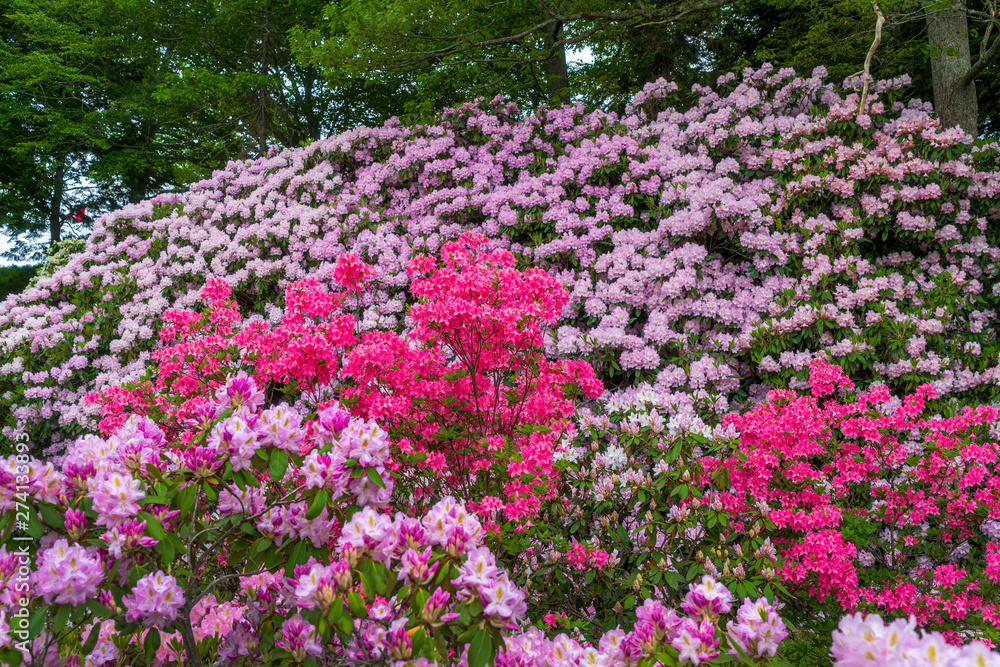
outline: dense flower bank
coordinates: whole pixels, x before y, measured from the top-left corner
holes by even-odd
[[[202,311],[167,311],[154,373],[138,382],[97,392],[103,435],[77,438],[58,468],[21,452],[0,467],[4,535],[26,531],[32,543],[18,552],[0,546],[0,661],[44,666],[130,664],[308,665],[389,662],[395,665],[522,666],[771,663],[790,634],[774,591],[795,602],[833,597],[847,607],[863,602],[912,618],[885,630],[878,615],[848,617],[834,634],[833,655],[842,665],[864,664],[872,655],[914,665],[998,660],[985,645],[951,646],[992,620],[996,562],[977,563],[974,554],[997,546],[972,533],[980,505],[995,513],[991,478],[997,447],[977,439],[975,431],[996,421],[995,409],[968,409],[951,419],[921,419],[929,385],[894,407],[884,386],[849,401],[852,384],[839,367],[816,360],[810,370],[811,397],[776,390],[758,407],[711,429],[690,411],[662,419],[655,394],[647,390],[601,400],[604,414],[582,410],[573,424],[569,388],[597,384],[587,364],[546,361],[541,329],[567,294],[542,271],[515,269],[511,253],[484,250],[482,236],[466,234],[433,257],[414,258],[412,328],[405,333],[367,332],[358,337],[344,302],[365,290],[375,270],[348,253],[335,262],[335,293],[306,278],[287,287],[287,310],[277,324],[242,319],[228,283],[213,279],[202,291]],[[868,522],[915,528],[887,564],[909,580],[861,586],[853,560],[857,547],[836,530],[850,511]],[[568,604],[585,623],[573,626],[550,606]],[[918,621],[946,625],[945,634],[913,634]],[[943,514],[949,517],[932,531],[915,522]],[[849,485],[878,490],[866,504]],[[531,610],[548,609],[537,626],[526,625]],[[902,452],[911,455],[912,468],[897,472]],[[454,488],[475,492],[468,502],[450,495]],[[542,624],[574,631],[546,636]],[[911,439],[905,452],[894,432]],[[815,621],[815,609],[795,616]]]
[[[473,230],[568,288],[549,350],[590,360],[611,387],[647,380],[667,408],[692,404],[719,415],[774,386],[802,388],[809,363],[820,354],[833,358],[858,380],[885,379],[897,394],[931,381],[941,394],[990,399],[996,391],[997,345],[992,321],[997,313],[997,149],[993,143],[974,148],[958,129],[941,132],[926,106],[902,98],[903,80],[876,85],[860,115],[858,94],[826,83],[819,69],[806,79],[767,67],[721,78],[714,88],[697,87],[689,97],[663,81],[648,87],[621,116],[569,106],[526,116],[500,101],[448,110],[431,126],[363,128],[252,162],[235,162],[183,195],[161,196],[100,218],[84,252],[23,295],[11,297],[0,315],[0,412],[7,437],[27,429],[34,442],[60,449],[94,425],[94,414],[79,401],[87,392],[141,376],[158,341],[159,317],[170,308],[190,308],[209,279],[227,279],[242,307],[277,323],[286,286],[311,275],[330,286],[338,257],[347,250],[380,269],[369,290],[348,300],[363,330],[395,330],[405,322],[409,260]]]
[[[0,548],[4,614],[10,618],[27,605],[51,605],[32,641],[16,642],[36,664],[51,664],[47,655],[73,656],[68,664],[167,664],[186,654],[185,664],[201,664],[194,646],[211,637],[211,656],[221,664],[260,664],[276,658],[293,665],[323,653],[357,660],[387,655],[399,660],[417,655],[433,658],[464,629],[482,621],[495,631],[515,628],[525,610],[524,595],[495,564],[479,521],[456,498],[444,497],[420,517],[386,513],[385,501],[355,482],[364,477],[391,493],[393,479],[380,477],[388,452],[386,432],[335,407],[306,422],[290,406],[279,406],[294,426],[275,437],[252,378],[232,377],[201,409],[215,425],[200,435],[201,444],[171,437],[151,418],[132,416],[109,438],[83,437],[71,448],[61,472],[37,460],[28,460],[27,493],[18,494],[13,474],[20,466],[15,456],[5,464],[3,513],[10,516],[25,495],[40,511],[28,529],[39,543],[27,592],[16,588],[18,568],[31,563],[5,547]],[[198,433],[205,422],[190,422],[184,434]],[[357,458],[359,449],[369,453],[367,462]],[[316,426],[334,424],[332,432]]]
[[[288,358],[285,347],[306,340],[315,344],[303,360],[334,359],[330,351],[353,343],[346,336],[323,337],[343,295],[326,293],[307,281],[289,286],[290,310],[278,326],[243,326],[226,284],[215,280],[203,290],[204,313],[169,312],[164,337],[176,341],[158,352],[156,378],[94,396],[102,404],[104,437],[89,434],[73,443],[59,469],[25,454],[10,456],[0,472],[4,529],[15,528],[14,517],[26,515],[31,544],[19,552],[0,547],[2,616],[26,620],[2,627],[0,661],[37,665],[180,664],[254,665],[412,663],[483,667],[486,663],[545,664],[556,655],[569,662],[585,654],[598,664],[627,666],[652,657],[697,665],[724,655],[772,658],[788,632],[771,601],[745,599],[735,615],[732,593],[710,575],[691,585],[678,611],[648,598],[636,612],[632,630],[611,630],[593,644],[561,634],[551,640],[524,625],[528,594],[509,577],[486,542],[490,530],[459,500],[435,488],[425,509],[392,512],[396,485],[404,482],[399,445],[376,423],[353,415],[320,394],[315,364],[295,364],[279,378],[298,393],[295,405],[279,402],[257,383],[274,379],[274,361]],[[476,256],[476,236],[443,248],[448,285],[463,284],[454,273],[457,255],[468,278],[492,270],[491,292],[512,299],[504,284],[538,275],[527,271],[505,277],[508,255]],[[512,320],[487,317],[459,335],[461,324],[443,330],[438,303],[456,298],[449,290],[426,289],[420,302],[429,314],[416,322],[479,349],[499,334],[485,324],[507,325]],[[525,288],[506,312],[518,324],[500,339],[523,337],[522,346],[501,346],[513,358],[532,349],[536,301]],[[351,293],[367,269],[347,255],[338,281]],[[549,404],[549,384],[528,385],[529,400]],[[514,388],[545,362],[535,358],[533,366],[514,369]],[[549,498],[548,490],[535,486],[536,502]],[[459,398],[469,387],[452,384],[447,387]],[[558,429],[563,416],[542,412]],[[420,261],[422,269],[436,276],[432,262]],[[471,409],[460,402],[451,412]]]
[[[691,664],[992,665],[1000,662],[1000,496],[998,411],[982,402],[994,392],[997,344],[989,323],[996,302],[995,146],[971,148],[958,130],[939,132],[924,108],[895,101],[897,83],[880,85],[860,115],[854,95],[766,69],[723,79],[685,112],[668,84],[648,87],[622,118],[566,108],[523,119],[499,103],[447,112],[436,127],[365,129],[220,174],[183,197],[157,200],[105,218],[83,252],[0,314],[0,378],[15,452],[0,465],[0,664],[54,667],[128,665],[379,665],[427,667],[653,667]],[[45,459],[32,454],[32,435],[52,444]]]

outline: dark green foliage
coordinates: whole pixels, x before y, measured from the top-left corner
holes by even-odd
[[[39,267],[35,266],[5,266],[0,268],[0,301],[4,300],[8,295],[22,292],[28,285],[29,281],[33,278]]]

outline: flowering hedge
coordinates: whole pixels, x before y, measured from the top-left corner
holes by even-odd
[[[286,286],[310,275],[329,285],[337,257],[349,250],[380,269],[369,290],[348,300],[363,330],[397,331],[405,319],[409,259],[472,230],[488,237],[492,248],[509,248],[522,264],[541,268],[570,291],[548,345],[552,353],[590,360],[611,389],[648,380],[666,407],[690,405],[721,415],[774,387],[802,389],[811,360],[828,354],[860,383],[883,378],[896,394],[930,381],[941,395],[988,402],[996,392],[997,342],[991,322],[997,311],[997,145],[974,146],[957,128],[941,132],[926,105],[904,99],[905,81],[878,83],[860,111],[858,93],[826,83],[819,69],[806,79],[765,66],[683,94],[665,81],[649,86],[621,116],[569,106],[526,116],[497,100],[449,110],[428,126],[362,128],[251,162],[234,162],[182,195],[164,195],[100,218],[83,252],[35,288],[9,299],[0,313],[0,413],[7,438],[24,431],[55,454],[95,425],[95,414],[79,401],[89,391],[141,377],[158,342],[159,317],[170,308],[190,308],[209,279],[227,279],[241,307],[277,323]]]

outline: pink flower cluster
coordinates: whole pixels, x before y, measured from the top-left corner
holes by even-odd
[[[954,646],[947,642],[941,632],[917,633],[915,619],[906,620],[898,619],[887,625],[879,615],[871,614],[866,617],[859,613],[845,617],[840,621],[839,629],[833,632],[833,645],[831,651],[836,667],[861,667],[880,665],[898,665],[902,667],[963,667],[967,666],[996,667],[1000,664],[1000,655],[981,642],[973,642],[961,647]]]
[[[162,570],[155,573],[147,575],[138,580],[131,594],[122,598],[127,610],[126,619],[133,622],[140,622],[147,627],[163,628],[177,617],[178,610],[183,606],[185,601],[184,594],[174,577],[166,574]]]
[[[737,613],[737,622],[727,622],[727,633],[731,640],[745,653],[754,658],[774,657],[780,644],[788,635],[787,628],[773,605],[763,598],[759,598],[756,602],[746,599]]]
[[[644,658],[656,656],[668,646],[676,651],[679,664],[700,665],[719,657],[721,653],[735,645],[754,658],[775,656],[778,645],[789,635],[775,608],[764,600],[744,600],[736,625],[730,620],[728,632],[720,627],[720,617],[732,609],[732,597],[728,590],[711,577],[704,577],[701,583],[690,586],[685,605],[686,617],[655,600],[647,599],[636,610],[637,623],[631,633],[618,629],[605,632],[595,645],[561,634],[550,640],[534,626],[523,634],[506,636],[504,651],[497,656],[497,667],[582,667],[597,665],[608,667],[620,667],[637,664]],[[732,659],[738,660],[736,652],[731,650]]]
[[[101,561],[97,554],[77,544],[70,545],[65,539],[60,539],[40,554],[37,569],[34,574],[34,593],[40,596],[48,603],[79,605],[96,597],[98,585],[104,580],[104,573]]]

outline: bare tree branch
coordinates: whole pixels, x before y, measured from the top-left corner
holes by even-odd
[[[864,71],[863,87],[859,107],[859,113],[863,113],[868,94],[871,77],[870,68],[873,55],[881,41],[882,29],[885,22],[885,17],[878,5],[877,1],[873,0],[872,5],[877,17],[875,32],[875,36],[866,56],[864,64]]]
[[[985,1],[990,17],[994,19],[988,22],[980,47],[980,59],[985,55],[987,48],[989,37],[996,22],[996,11],[995,4],[989,0]]]
[[[961,82],[962,86],[967,86],[971,84],[979,73],[988,65],[1000,55],[1000,39],[998,37],[986,52],[981,54],[980,58],[973,64],[969,70],[963,77]],[[972,11],[971,14],[984,17],[990,20],[990,28],[993,22],[998,22],[992,11],[989,15],[984,12]]]
[[[582,21],[595,23],[592,27],[578,35],[554,41],[545,54],[531,58],[516,58],[490,59],[489,62],[541,63],[549,60],[558,50],[584,41],[610,25],[640,22],[642,26],[654,22],[658,24],[673,22],[692,14],[710,11],[724,7],[731,0],[686,0],[661,8],[642,7],[625,12],[591,11],[572,13],[558,13],[549,6],[544,6],[548,18],[512,34],[490,39],[475,40],[480,31],[469,32],[454,36],[412,34],[398,35],[413,40],[439,41],[451,39],[454,43],[449,46],[420,51],[398,52],[392,61],[384,63],[389,68],[406,68],[431,60],[438,61],[485,48],[519,43],[531,36],[545,31],[558,24],[568,24]],[[484,62],[480,60],[472,60],[461,63]]]

